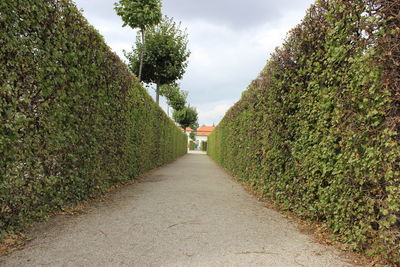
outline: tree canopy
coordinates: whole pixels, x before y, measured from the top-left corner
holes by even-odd
[[[145,30],[149,27],[159,24],[162,18],[161,8],[161,4],[160,0],[121,0],[117,3],[115,3],[115,9],[117,13],[122,19],[124,23],[123,26],[127,25],[134,29],[139,27],[140,31],[141,40],[137,37],[137,42],[141,43],[139,67],[138,72],[133,73],[138,73],[138,77],[141,82],[141,80],[145,48]]]
[[[196,109],[192,107],[188,106],[181,110],[175,110],[173,114],[173,117],[176,122],[184,129],[188,127],[190,127],[197,130],[198,126],[197,122],[198,120],[198,114]]]
[[[186,91],[181,90],[178,85],[172,84],[174,85],[164,85],[160,87],[160,95],[165,96],[167,99],[167,104],[173,108],[175,110],[181,110],[185,108],[188,92]]]
[[[157,24],[161,21],[162,17],[161,8],[161,0],[121,0],[115,4],[115,9],[117,13],[122,19],[124,23],[123,26],[127,25],[134,29],[137,28],[144,30],[147,28]]]
[[[154,83],[160,85],[173,83],[182,78],[188,63],[190,52],[187,47],[188,41],[186,31],[180,30],[180,23],[178,24],[168,17],[164,17],[160,24],[150,27],[146,31],[146,37],[144,45],[138,39],[132,52],[126,53],[126,57],[128,58],[130,67],[134,73],[138,73],[140,65],[140,54],[142,50],[142,46],[145,45],[145,49],[143,61],[143,67],[142,80],[146,83]]]

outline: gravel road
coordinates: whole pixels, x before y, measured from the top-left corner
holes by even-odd
[[[150,172],[137,183],[123,187],[110,195],[108,200],[96,203],[85,209],[83,214],[76,216],[57,216],[44,223],[37,224],[28,234],[35,237],[25,248],[0,259],[0,266],[189,266],[352,266],[341,253],[333,248],[312,242],[312,237],[300,232],[295,225],[279,213],[268,208],[247,192],[225,172],[205,155],[191,153],[166,166]]]

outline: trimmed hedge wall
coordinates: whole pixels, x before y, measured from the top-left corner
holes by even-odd
[[[311,7],[301,24],[292,30],[282,48],[276,50],[260,75],[243,94],[241,100],[232,107],[209,138],[208,154],[240,179],[263,191],[266,197],[275,201],[281,208],[293,211],[302,217],[322,222],[342,241],[347,242],[353,249],[386,256],[396,262],[400,263],[400,146],[399,110],[400,100],[400,2],[385,0],[321,0]]]
[[[200,148],[201,151],[207,151],[207,141],[201,141]]]
[[[82,201],[104,192],[111,186],[131,179],[148,170],[169,162],[186,153],[187,137],[167,116],[158,106],[124,64],[108,47],[102,37],[86,20],[70,0],[7,0],[0,2],[0,172],[0,238],[7,232],[20,229],[35,220],[41,219],[51,212],[71,203]]]
[[[195,150],[196,146],[195,142],[194,141],[190,141],[189,144],[189,150]]]

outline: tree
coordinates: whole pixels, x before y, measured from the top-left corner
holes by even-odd
[[[175,120],[185,131],[186,133],[186,128],[189,127],[196,129],[198,128],[198,114],[196,109],[192,107],[188,106],[181,110],[175,110],[173,114],[174,121]]]
[[[190,132],[189,136],[191,140],[195,141],[196,137],[196,134],[193,130],[192,132]]]
[[[160,88],[160,95],[165,96],[167,99],[167,104],[173,108],[175,110],[181,110],[185,108],[188,92],[186,91],[182,91],[179,87],[178,85],[174,84],[172,85],[162,85]]]
[[[161,8],[161,4],[160,0],[121,0],[117,3],[115,3],[115,9],[117,13],[122,19],[124,23],[123,28],[127,25],[134,29],[138,28],[140,31],[141,39],[140,62],[138,72],[134,73],[139,73],[138,76],[140,82],[141,80],[143,65],[143,61],[145,50],[145,34],[146,28],[159,24],[162,18]],[[137,42],[140,42],[140,38],[137,38]]]
[[[180,23],[178,24],[168,17],[164,17],[160,24],[149,28],[146,32],[146,36],[145,43],[136,42],[136,45],[133,49],[133,51],[125,54],[129,61],[131,70],[136,73],[140,66],[140,51],[144,51],[141,46],[146,46],[146,49],[144,53],[142,79],[145,83],[156,83],[156,102],[159,104],[160,86],[166,84],[171,84],[182,78],[188,63],[187,62],[190,55],[190,52],[187,47],[188,42],[186,31],[182,31],[180,28]]]

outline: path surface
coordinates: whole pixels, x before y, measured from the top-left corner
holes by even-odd
[[[311,237],[299,232],[294,224],[275,211],[265,208],[261,202],[247,192],[204,154],[188,154],[171,164],[151,172],[138,183],[125,187],[110,195],[109,200],[95,204],[86,209],[85,213],[78,216],[58,216],[33,228],[30,234],[36,237],[25,249],[0,259],[0,266],[185,266],[351,266],[335,249],[314,243]]]

